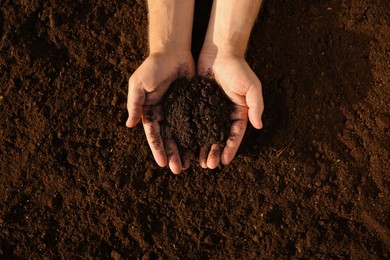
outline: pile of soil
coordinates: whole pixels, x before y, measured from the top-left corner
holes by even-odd
[[[253,31],[246,55],[248,63],[262,82],[265,103],[264,128],[259,131],[249,126],[237,155],[230,165],[214,170],[203,170],[194,160],[189,169],[179,175],[174,175],[166,168],[159,168],[154,161],[141,124],[130,130],[124,126],[127,118],[126,103],[128,77],[140,66],[148,54],[146,0],[78,0],[72,1],[2,0],[0,4],[0,258],[129,259],[275,259],[296,258],[319,259],[388,259],[390,248],[390,181],[389,177],[390,87],[388,47],[390,36],[388,0],[294,0],[265,0]],[[196,1],[192,48],[196,60],[206,30],[212,1]]]
[[[201,147],[210,148],[212,144],[217,144],[221,147],[224,147],[230,132],[231,121],[230,116],[233,111],[234,105],[224,93],[220,86],[214,80],[207,78],[198,76],[191,79],[181,78],[174,81],[167,92],[162,101],[162,107],[165,114],[166,123],[173,134],[175,140],[181,149],[198,152]]]

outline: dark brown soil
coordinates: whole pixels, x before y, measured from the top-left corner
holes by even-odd
[[[388,0],[326,0],[265,1],[252,35],[247,54],[247,60],[262,82],[265,100],[264,129],[259,131],[249,127],[236,157],[230,165],[213,171],[201,169],[194,160],[190,169],[179,175],[174,175],[167,169],[160,169],[154,162],[141,125],[131,130],[125,128],[127,80],[147,55],[147,10],[144,0],[61,1],[3,0],[0,4],[0,259],[27,258],[200,259],[258,259],[315,258],[388,259],[390,247],[389,141],[390,97],[389,47],[390,37]],[[211,2],[197,0],[192,44],[195,58],[199,52],[207,23]]]
[[[198,155],[200,147],[210,148],[212,144],[217,144],[223,148],[230,133],[231,120],[230,116],[234,108],[233,104],[220,87],[214,80],[203,77],[195,77],[190,80],[183,78],[174,81],[171,85],[166,95],[163,99],[163,103],[162,107],[165,114],[166,123],[173,134],[174,139],[182,150],[188,150],[196,152]]]

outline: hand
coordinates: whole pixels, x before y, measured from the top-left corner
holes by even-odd
[[[176,79],[180,77],[192,77],[195,73],[194,61],[190,53],[180,55],[176,54],[160,53],[150,55],[134,73],[129,80],[128,99],[127,106],[129,117],[126,123],[126,127],[134,127],[138,122],[141,116],[147,140],[157,164],[161,167],[168,165],[172,172],[176,174],[189,167],[189,156],[186,154],[180,156],[177,146],[172,137],[172,135],[168,129],[160,124],[163,119],[163,115],[161,108],[160,101],[171,83]]]
[[[231,115],[232,123],[230,133],[225,148],[222,150],[217,144],[213,144],[208,155],[206,148],[201,149],[199,158],[201,167],[213,169],[217,167],[220,162],[225,165],[229,164],[235,156],[243,137],[247,126],[248,116],[251,123],[255,128],[259,129],[263,126],[261,118],[264,108],[262,93],[261,82],[249,66],[243,57],[231,55],[223,56],[201,54],[198,63],[198,73],[207,77],[213,77],[223,89],[225,93],[232,101],[235,105],[234,111]]]

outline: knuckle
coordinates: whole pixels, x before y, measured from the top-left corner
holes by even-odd
[[[150,143],[154,148],[158,148],[160,146],[161,142],[161,140],[156,136],[152,136],[150,139]]]

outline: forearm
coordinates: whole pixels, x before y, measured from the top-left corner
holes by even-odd
[[[218,55],[232,55],[244,57],[250,35],[251,30],[258,14],[262,1],[263,0],[214,0],[209,24],[202,52],[206,52]]]
[[[149,22],[149,42],[150,54],[165,52],[180,53],[189,52],[191,49],[191,41],[194,7],[194,0],[148,0],[148,6],[149,12],[148,16]]]

